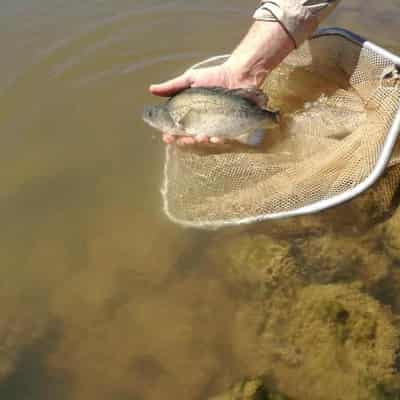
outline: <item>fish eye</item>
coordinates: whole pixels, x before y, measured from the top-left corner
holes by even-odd
[[[145,114],[146,114],[148,118],[151,118],[155,116],[155,112],[154,108],[151,107],[147,109]]]

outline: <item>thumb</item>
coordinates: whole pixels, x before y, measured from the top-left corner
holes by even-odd
[[[177,92],[186,88],[190,87],[192,82],[189,74],[185,73],[185,74],[178,76],[178,77],[160,84],[154,84],[150,86],[150,92],[155,95],[162,96],[168,96],[172,95]]]

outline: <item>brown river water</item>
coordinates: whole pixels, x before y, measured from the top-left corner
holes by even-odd
[[[2,223],[0,254],[0,399],[131,400],[175,399],[204,400],[224,392],[242,379],[262,376],[271,399],[376,399],[399,398],[398,351],[400,299],[396,296],[400,276],[397,267],[400,256],[400,225],[392,221],[359,235],[356,225],[349,229],[356,234],[344,236],[331,231],[321,236],[291,238],[281,233],[276,240],[265,231],[249,233],[244,231],[204,232],[178,227],[163,216],[160,192],[165,149],[159,137],[140,120],[143,105],[156,101],[148,94],[148,85],[175,75],[199,60],[231,51],[249,27],[256,1],[225,0],[173,1],[141,0],[73,0],[68,2],[41,0],[0,0],[0,130],[2,141],[0,149],[0,215]],[[399,0],[345,0],[325,24],[348,28],[399,54]],[[252,399],[228,396],[223,399]]]

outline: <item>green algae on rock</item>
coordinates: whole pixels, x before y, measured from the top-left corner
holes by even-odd
[[[376,292],[381,292],[380,287],[389,280],[393,271],[393,259],[382,251],[382,236],[380,227],[363,234],[339,235],[332,232],[323,235],[313,234],[306,234],[301,237],[278,237],[268,234],[257,232],[248,232],[231,235],[216,235],[207,252],[207,263],[222,275],[225,280],[239,291],[258,297],[268,296],[273,290],[292,287],[296,289],[310,283],[319,284],[360,281],[366,289]]]
[[[209,399],[210,400],[289,400],[286,396],[280,393],[274,392],[267,390],[261,378],[254,379],[244,379],[240,382],[236,384],[229,390],[225,393]]]
[[[263,298],[273,290],[280,287],[283,283],[288,284],[292,281],[297,283],[300,278],[294,257],[291,254],[291,246],[288,241],[280,240],[276,240],[264,234],[251,234],[247,233],[230,237],[220,240],[218,246],[210,246],[208,253],[208,261],[214,265],[228,282],[240,291],[246,291]]]
[[[389,256],[393,258],[396,262],[400,262],[400,210],[397,210],[393,216],[384,224],[382,226],[383,245],[385,250]]]
[[[297,261],[302,274],[307,282],[318,283],[349,282],[356,280],[360,280],[366,288],[371,288],[378,285],[390,275],[392,260],[385,254],[381,251],[379,231],[375,230],[368,234],[353,236],[349,236],[328,234],[321,236],[312,236],[297,240],[294,245],[294,252],[297,257]]]
[[[388,396],[400,393],[400,377],[396,369],[397,356],[400,345],[398,321],[388,308],[361,291],[358,285],[328,284],[330,285],[312,285],[299,290],[295,300],[281,299],[278,291],[256,309],[254,304],[242,307],[238,314],[234,331],[234,344],[237,358],[241,361],[246,374],[255,375],[271,376],[279,389],[289,396],[297,399],[336,400],[376,399],[377,393],[384,393]]]

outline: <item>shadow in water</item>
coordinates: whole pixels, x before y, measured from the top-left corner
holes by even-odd
[[[13,374],[10,375],[7,380],[0,384],[0,398],[10,400],[41,400],[47,398],[62,400],[66,399],[70,397],[69,389],[71,388],[71,383],[65,375],[61,377],[56,374],[50,374],[46,365],[46,358],[56,347],[62,334],[61,328],[61,324],[55,323],[47,334],[35,343],[27,347],[23,352]]]

